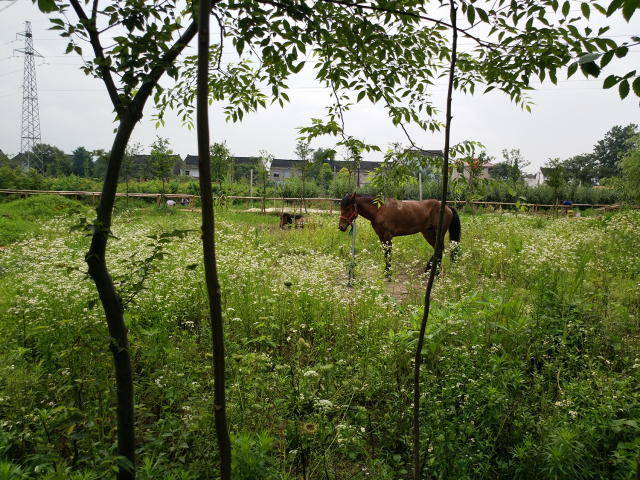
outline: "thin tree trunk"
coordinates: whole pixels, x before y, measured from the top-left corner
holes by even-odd
[[[215,231],[209,143],[208,88],[210,25],[211,0],[200,0],[198,28],[198,65],[197,88],[197,128],[201,199],[202,205],[202,234],[205,275],[209,300],[213,348],[214,398],[214,418],[220,456],[220,480],[231,480],[231,448],[226,419],[225,380],[225,360],[222,313],[221,308],[221,291],[218,279],[215,252]]]
[[[117,454],[126,458],[134,466],[133,470],[121,469],[117,476],[118,480],[127,480],[135,478],[135,429],[133,375],[128,342],[128,330],[125,324],[121,300],[115,288],[106,264],[106,247],[112,219],[112,213],[116,195],[119,172],[127,143],[138,120],[129,110],[120,123],[111,151],[110,159],[97,211],[97,219],[99,231],[94,232],[90,248],[85,257],[89,273],[95,284],[104,309],[110,338],[110,347],[114,360],[116,387],[117,411]]]
[[[302,180],[301,199],[302,205],[305,210],[305,214],[307,212],[305,203],[304,198],[304,188],[305,180],[304,169],[302,172]]]
[[[442,199],[437,228],[437,235],[432,266],[425,293],[423,317],[421,323],[417,347],[416,348],[414,368],[414,402],[413,435],[414,439],[413,456],[414,480],[421,480],[419,415],[420,411],[420,376],[421,354],[429,313],[431,292],[438,264],[438,260],[444,238],[443,223],[446,204],[448,181],[448,168],[451,122],[451,107],[456,57],[457,38],[456,11],[454,0],[451,0],[450,8],[453,31],[452,50],[447,101],[445,141],[443,167]]]
[[[97,211],[96,223],[90,247],[85,257],[89,273],[94,282],[104,309],[109,335],[109,344],[114,360],[117,408],[117,454],[127,459],[132,468],[121,468],[117,475],[117,480],[126,480],[135,479],[135,426],[133,376],[128,340],[128,331],[124,320],[122,303],[108,270],[106,263],[106,250],[118,184],[119,174],[127,144],[137,123],[142,117],[145,104],[155,87],[156,83],[165,72],[166,65],[172,65],[197,32],[196,23],[191,23],[184,31],[173,47],[162,55],[162,66],[154,68],[149,74],[133,98],[129,98],[125,105],[121,100],[109,68],[101,66],[98,71],[106,87],[120,122],[112,147]],[[104,53],[94,19],[89,19],[83,9],[82,3],[78,0],[70,0],[70,4],[80,20],[85,24],[95,56],[99,59],[104,59]]]

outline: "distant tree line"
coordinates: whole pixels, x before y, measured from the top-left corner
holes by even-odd
[[[562,160],[557,158],[549,160],[543,170],[546,177],[554,176],[556,168],[562,181],[587,186],[600,185],[613,178],[621,178],[624,174],[621,161],[633,148],[635,144],[632,140],[638,133],[638,127],[635,123],[625,127],[615,126],[605,134],[604,138],[595,144],[592,152],[578,155]],[[531,164],[520,155],[519,149],[508,152],[504,149],[503,153],[504,161],[495,164],[490,170],[490,175],[496,179],[505,180],[523,177],[522,169]]]
[[[545,176],[545,184],[533,187],[525,183],[523,170],[530,164],[517,149],[503,152],[504,161],[496,163],[488,171],[495,181],[482,183],[472,175],[470,180],[450,184],[449,198],[453,200],[511,202],[521,199],[528,204],[552,204],[560,200],[589,204],[610,204],[623,201],[640,204],[640,136],[637,125],[631,124],[626,127],[615,126],[595,145],[592,153],[580,155],[564,160],[550,159],[542,169]],[[355,190],[364,193],[400,198],[418,199],[417,170],[399,183],[380,181],[366,184],[356,189],[352,169],[342,167],[334,181],[333,170],[336,165],[336,151],[329,149],[311,149],[308,144],[298,143],[296,147],[298,175],[287,178],[276,186],[262,166],[261,157],[256,157],[253,162],[235,163],[226,142],[211,144],[212,179],[215,193],[244,196],[249,194],[250,171],[254,169],[254,194],[292,198],[310,198],[324,196],[339,198]],[[0,153],[0,188],[48,189],[55,190],[99,190],[99,183],[104,177],[110,152],[102,150],[90,151],[80,146],[70,155],[51,145],[41,144],[37,146],[45,167],[44,176],[33,171],[21,172],[19,161]],[[151,146],[151,155],[140,155],[143,146],[136,142],[128,148],[121,169],[121,191],[157,193],[161,192],[199,194],[199,187],[192,177],[173,178],[174,158],[167,139],[158,138]],[[423,198],[440,198],[440,174],[435,172],[423,172]],[[471,171],[495,160],[484,152],[459,160],[461,165]],[[603,189],[592,189],[595,184],[606,185]],[[342,164],[350,164],[345,157]],[[384,177],[383,169],[377,174]],[[191,185],[181,187],[182,182]]]

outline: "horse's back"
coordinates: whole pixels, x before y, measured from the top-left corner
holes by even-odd
[[[430,229],[436,229],[441,202],[435,199],[399,201],[394,199],[388,198],[382,206],[381,205],[376,216],[376,222],[393,236],[402,236],[425,232]]]

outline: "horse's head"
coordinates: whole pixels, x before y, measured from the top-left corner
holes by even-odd
[[[280,223],[280,228],[283,229],[285,225],[289,224],[291,223],[290,216],[288,213],[283,213],[281,214]]]
[[[357,216],[356,196],[355,192],[353,195],[347,194],[341,201],[340,208],[341,206],[341,213],[339,223],[339,230],[345,232],[348,226],[350,226]]]

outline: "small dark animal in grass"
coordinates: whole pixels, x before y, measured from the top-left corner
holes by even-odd
[[[294,225],[296,229],[297,228],[303,228],[306,220],[304,216],[298,214],[294,215],[287,213],[282,213],[280,219],[280,228],[283,229],[287,226],[290,230]]]
[[[341,201],[341,214],[339,222],[339,229],[344,232],[357,216],[360,215],[370,221],[383,246],[385,254],[385,274],[390,274],[390,258],[392,241],[394,237],[421,233],[430,245],[435,248],[437,226],[441,202],[433,199],[420,201],[399,201],[392,198],[386,198],[383,204],[378,204],[373,196],[359,196],[347,194]],[[452,207],[447,205],[445,212],[443,226],[444,232],[449,231],[450,241],[460,242],[461,228],[460,220],[456,210]],[[433,254],[426,267],[425,272],[430,271],[434,258]],[[442,258],[442,251],[436,261],[440,262]]]

